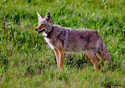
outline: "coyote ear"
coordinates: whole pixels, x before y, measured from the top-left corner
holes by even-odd
[[[51,20],[51,17],[49,11],[46,15],[46,20],[49,21]]]
[[[37,15],[39,20],[43,18],[45,18],[37,12]]]

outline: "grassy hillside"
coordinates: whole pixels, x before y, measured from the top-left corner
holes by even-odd
[[[55,88],[95,88],[114,87],[125,88],[125,1],[123,0],[64,0],[0,0],[0,87],[3,88],[11,88],[9,87],[16,88],[26,88],[30,87],[32,88],[36,87],[41,88],[41,87],[50,88],[48,87]],[[37,12],[41,13],[44,16],[48,12],[50,12],[52,19],[53,24],[57,24],[63,26],[75,28],[86,28],[93,29],[97,30],[102,37],[105,42],[111,56],[113,62],[113,66],[108,65],[108,62],[105,62],[105,67],[96,72],[94,69],[94,67],[88,57],[84,53],[84,52],[76,54],[65,55],[65,59],[64,68],[61,72],[58,72],[56,65],[54,52],[50,48],[43,38],[41,34],[37,34],[34,29],[37,27],[38,20],[37,19]]]

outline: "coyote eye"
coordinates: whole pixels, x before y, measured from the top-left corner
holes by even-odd
[[[41,24],[41,26],[44,26],[46,24]]]

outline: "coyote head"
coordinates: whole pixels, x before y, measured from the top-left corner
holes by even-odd
[[[45,17],[44,17],[37,12],[38,20],[38,27],[34,30],[38,32],[36,33],[46,32],[46,33],[50,31],[52,27],[52,22],[51,18],[50,13],[47,13]]]

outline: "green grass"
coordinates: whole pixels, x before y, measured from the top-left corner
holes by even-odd
[[[123,88],[125,87],[125,12],[124,14],[125,8],[125,1],[123,0],[64,0],[7,0],[0,0],[0,87],[3,88],[11,88],[9,87],[16,88],[26,88],[30,87],[32,88],[36,87],[41,88],[41,87],[50,88],[48,87],[55,88],[98,88],[111,87],[109,86]],[[56,65],[54,52],[50,48],[43,38],[41,34],[37,34],[34,29],[37,27],[38,20],[37,16],[37,12],[41,13],[44,17],[47,12],[50,12],[52,19],[53,24],[57,24],[62,26],[76,28],[86,28],[93,29],[97,30],[102,37],[105,42],[111,56],[113,62],[113,66],[111,68],[108,64],[108,62],[105,62],[105,67],[96,72],[94,69],[94,67],[91,62],[87,56],[83,56],[83,53],[75,54],[65,55],[64,69],[59,73]]]

